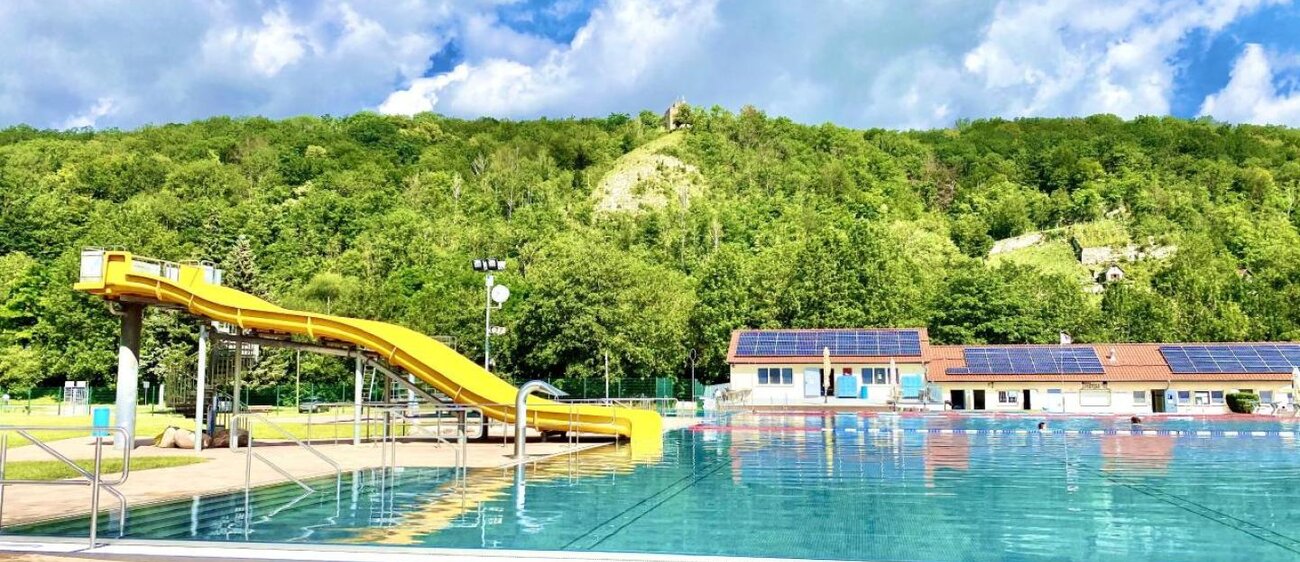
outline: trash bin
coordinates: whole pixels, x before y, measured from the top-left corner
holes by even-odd
[[[92,425],[97,428],[103,427],[104,428],[110,427],[110,408],[106,407],[98,407],[93,409],[92,420]],[[106,430],[96,429],[92,431],[92,437],[107,437],[110,433]]]

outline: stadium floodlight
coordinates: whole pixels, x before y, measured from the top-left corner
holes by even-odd
[[[496,284],[492,272],[505,270],[507,262],[503,259],[491,258],[478,258],[471,260],[475,271],[485,273],[485,286],[487,293],[485,300],[484,365],[484,370],[489,370],[491,364],[490,353],[490,338],[495,333],[494,328],[491,324],[491,310],[494,303],[499,307],[509,298],[509,290],[505,286]]]
[[[501,271],[506,270],[506,262],[504,259],[488,258],[480,258],[472,260],[473,269],[480,272]]]

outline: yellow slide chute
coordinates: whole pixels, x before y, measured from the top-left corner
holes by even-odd
[[[75,289],[114,300],[123,299],[178,306],[195,315],[246,329],[304,335],[310,338],[347,342],[375,353],[393,365],[399,366],[453,399],[456,403],[480,408],[486,416],[509,423],[514,423],[513,405],[518,389],[440,342],[409,329],[388,323],[285,309],[240,291],[205,281],[205,268],[195,265],[177,265],[144,258],[134,258],[129,252],[104,251],[100,271],[86,271],[88,262],[83,259],[83,272]],[[526,424],[539,430],[568,431],[625,436],[631,440],[633,455],[654,454],[662,448],[662,419],[655,411],[594,405],[566,404],[531,396],[527,402]]]

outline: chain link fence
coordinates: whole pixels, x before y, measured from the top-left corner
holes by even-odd
[[[547,381],[569,394],[568,399],[631,398],[675,398],[683,401],[704,395],[704,385],[697,383],[693,393],[689,381],[665,377],[610,380],[607,391],[604,379],[554,379]],[[352,380],[333,382],[302,382],[299,386],[291,382],[259,387],[243,387],[242,392],[245,404],[252,406],[294,407],[302,401],[332,402],[352,402],[354,389]],[[0,413],[57,413],[62,403],[64,387],[42,387],[38,388],[7,391],[8,400],[0,399]],[[90,404],[113,404],[116,399],[115,387],[90,387]],[[370,402],[383,399],[383,379],[376,380],[373,385],[368,377],[362,398]],[[157,404],[159,389],[154,385],[147,389],[138,389],[138,403],[143,404]]]

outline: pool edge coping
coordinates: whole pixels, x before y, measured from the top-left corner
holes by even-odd
[[[543,562],[567,561],[674,562],[720,562],[734,560],[754,562],[790,562],[810,559],[676,554],[545,550],[463,549],[452,548],[336,545],[307,545],[276,543],[196,543],[189,541],[107,539],[91,550],[82,539],[5,537],[0,542],[0,553],[85,556],[92,555],[136,557],[140,560],[171,560],[177,558],[237,560],[270,560],[288,562],[334,562],[425,562],[433,557],[450,562],[490,560],[513,560]],[[816,562],[836,562],[818,558]]]

